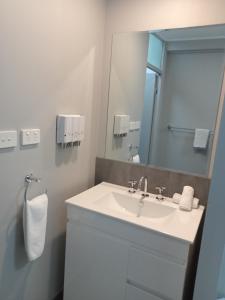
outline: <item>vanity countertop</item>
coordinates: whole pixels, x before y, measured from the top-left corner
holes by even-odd
[[[68,209],[72,206],[81,208],[111,217],[120,221],[127,222],[137,226],[176,238],[192,244],[194,242],[202,216],[205,208],[201,205],[198,209],[194,209],[190,212],[180,210],[178,205],[172,202],[172,198],[165,198],[164,202],[159,202],[154,194],[148,194],[150,197],[144,198],[143,205],[140,206],[140,212],[136,212],[139,210],[140,196],[138,193],[132,194],[128,193],[128,188],[121,186],[103,182],[102,183],[91,188],[67,200]],[[143,214],[141,211],[143,208]]]

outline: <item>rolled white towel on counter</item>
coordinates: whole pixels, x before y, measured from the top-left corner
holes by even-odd
[[[180,202],[181,194],[177,193],[174,193],[174,194],[172,198],[174,203],[179,204]]]
[[[182,195],[189,196],[187,197],[192,197],[193,199],[194,195],[194,191],[193,187],[189,186],[184,186],[183,189]]]
[[[194,194],[194,189],[190,186],[184,186],[182,194],[180,200],[179,207],[181,210],[190,211],[192,210]]]
[[[47,218],[48,198],[46,194],[41,195],[30,200],[26,200],[23,209],[23,217],[24,239],[26,252],[28,257],[29,261],[32,261],[38,258],[42,255],[44,249],[46,232]]]
[[[172,198],[174,203],[178,204],[180,203],[181,195],[182,194],[176,193],[175,192]],[[192,208],[194,209],[198,209],[199,208],[199,204],[200,200],[198,198],[194,197],[193,200],[193,204]]]

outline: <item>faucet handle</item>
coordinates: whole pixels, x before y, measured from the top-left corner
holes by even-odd
[[[156,196],[156,199],[161,201],[165,199],[164,198],[162,194],[164,190],[165,192],[166,188],[167,187],[161,186],[163,187],[158,187],[154,188],[158,191],[158,196]]]
[[[159,194],[162,194],[163,191],[166,190],[166,187],[162,186],[164,187],[157,187],[154,189],[158,190]]]
[[[135,180],[132,180],[128,181],[128,183],[130,187],[128,191],[130,193],[135,193],[136,192],[135,187],[137,183],[137,181]]]

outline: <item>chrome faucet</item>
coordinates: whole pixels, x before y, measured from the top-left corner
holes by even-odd
[[[141,192],[142,184],[144,179],[144,190],[142,194],[143,197],[147,197],[149,196],[147,192],[148,184],[148,180],[147,176],[142,176],[139,181],[138,186],[138,187],[137,191],[140,192]]]
[[[162,201],[166,198],[163,196],[163,191],[166,190],[166,187],[157,187],[155,188],[158,192],[158,195],[156,197],[157,200]]]
[[[137,181],[135,180],[131,180],[127,183],[131,186],[130,187],[128,191],[130,193],[136,193],[135,187],[137,183]]]
[[[140,217],[142,209],[142,208],[144,205],[144,200],[146,197],[150,197],[149,196],[148,192],[147,194],[148,180],[146,176],[142,176],[139,181],[138,185],[137,192],[141,193],[141,197],[139,201],[139,206],[137,214],[137,217]],[[142,194],[141,191],[143,180],[144,182],[144,190]]]

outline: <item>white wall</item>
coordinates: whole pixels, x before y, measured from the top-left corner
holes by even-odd
[[[147,0],[109,0],[108,11],[108,26],[114,31],[146,30],[154,28],[173,28],[197,26],[224,23],[224,16],[225,4],[223,0],[217,0],[213,1],[209,0],[182,0],[178,1],[174,0],[165,0],[161,1]]]
[[[0,130],[36,127],[41,129],[41,142],[39,146],[22,148],[18,146],[15,150],[0,150],[0,299],[9,300],[48,300],[53,298],[63,285],[66,212],[64,200],[92,185],[94,180],[94,167],[97,141],[96,136],[98,131],[97,124],[100,112],[101,85],[103,45],[105,18],[105,4],[103,0],[25,0],[15,1],[1,0],[0,5],[0,110]],[[29,193],[29,197],[39,192],[44,188],[48,187],[49,205],[46,247],[43,256],[34,263],[28,263],[24,251],[21,214],[24,194],[24,176],[31,171],[44,179],[40,187],[35,185]],[[57,113],[80,113],[86,116],[85,140],[78,150],[60,150],[55,144],[55,122]]]
[[[140,130],[129,132],[126,137],[116,137],[113,135],[114,117],[117,114],[125,114],[130,116],[130,121],[141,121],[143,108],[146,67],[148,50],[148,42],[149,36],[147,32],[141,33],[125,33],[115,34],[113,38],[112,51],[110,81],[108,115],[107,131],[106,152],[106,157],[112,159],[123,160],[128,160],[129,156],[128,145],[139,146]],[[135,155],[135,150],[131,152]]]

